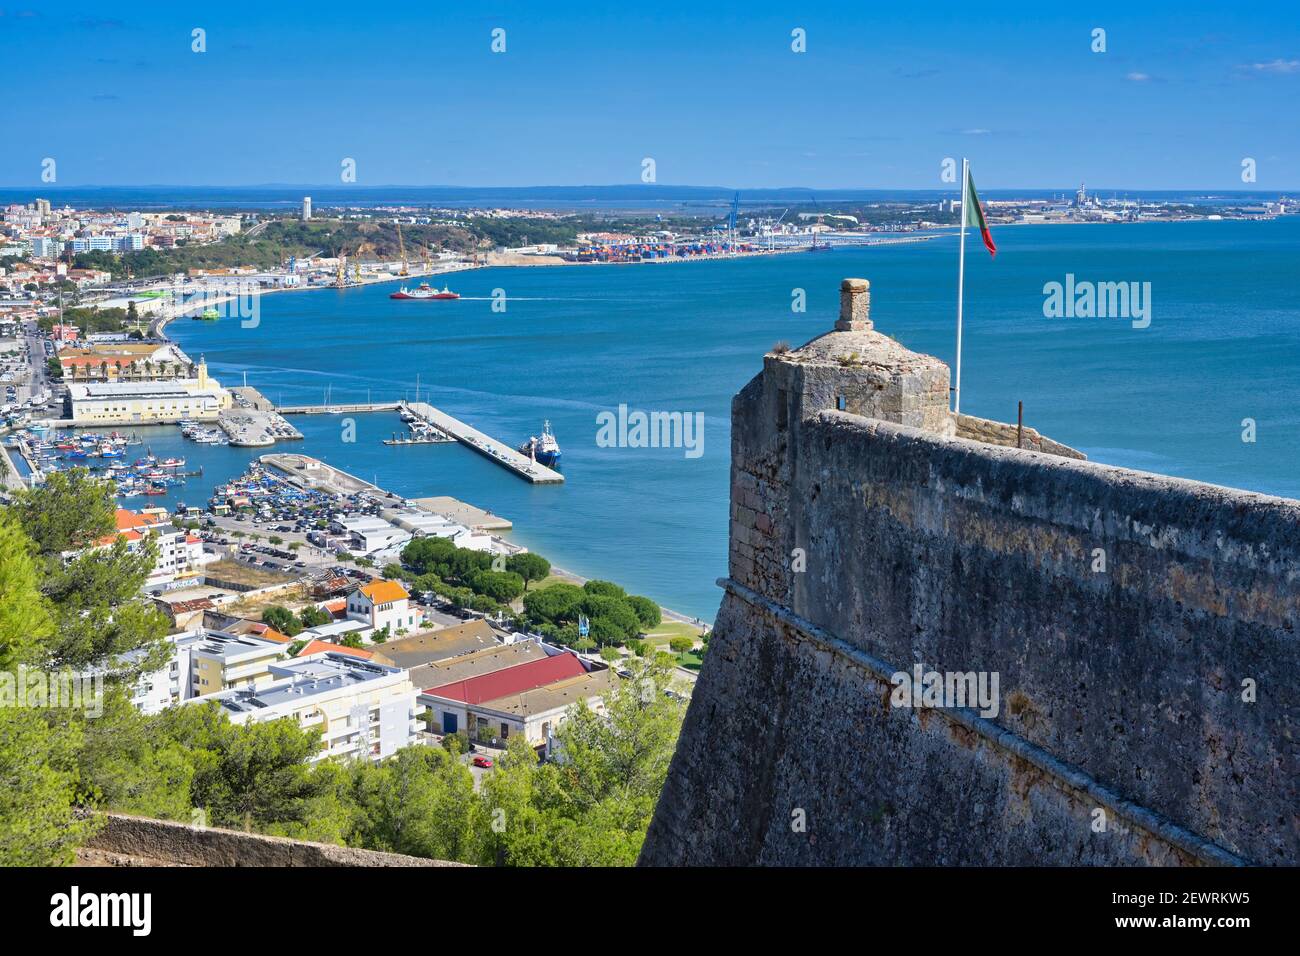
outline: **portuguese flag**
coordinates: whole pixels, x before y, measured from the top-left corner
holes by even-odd
[[[967,197],[963,203],[963,225],[970,227],[977,227],[980,232],[983,242],[992,257],[996,255],[996,247],[993,241],[985,219],[984,212],[980,203],[972,176],[967,165],[965,189]]]

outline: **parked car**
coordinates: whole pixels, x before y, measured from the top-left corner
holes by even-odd
[[[475,755],[471,760],[472,765],[476,767],[489,769],[493,767],[493,763],[492,759],[481,755]]]

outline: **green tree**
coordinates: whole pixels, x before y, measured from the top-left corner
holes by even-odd
[[[48,723],[40,712],[29,708],[0,706],[0,866],[50,866],[70,863],[77,847],[94,831],[95,822],[77,817],[74,805],[77,778],[75,756],[80,741],[76,731]]]
[[[358,841],[367,848],[447,860],[466,859],[472,846],[471,820],[474,807],[473,779],[469,770],[446,749],[414,746],[404,748],[383,764],[356,764],[354,771],[354,798],[359,811]]]
[[[301,728],[288,719],[234,726],[215,703],[171,708],[160,715],[161,731],[192,752],[195,768],[192,784],[193,805],[207,810],[209,824],[251,831],[273,825],[304,824],[311,799],[320,795],[324,782],[314,776],[306,762],[320,751],[320,733],[317,727]]]
[[[130,701],[129,687],[116,686],[107,691],[101,716],[84,722],[81,748],[78,755],[79,771],[78,799],[82,805],[107,807],[118,811],[165,819],[188,820],[191,807],[191,786],[195,770],[193,756],[187,749],[158,730],[159,718],[142,716]]]
[[[663,619],[661,609],[657,603],[646,597],[637,595],[627,597],[627,602],[636,614],[643,630],[648,631],[659,625]]]
[[[592,626],[592,636],[601,643],[622,643],[639,635],[641,631],[641,622],[633,609],[626,599],[599,593],[587,593],[582,600],[581,607],[584,614],[590,619]]]
[[[307,605],[299,611],[298,618],[305,629],[330,623],[333,619],[329,612],[315,605]]]
[[[391,580],[400,580],[405,577],[405,573],[401,564],[391,562],[384,565],[381,571],[384,578]]]
[[[525,581],[525,587],[536,581],[544,580],[549,574],[551,569],[550,561],[539,555],[528,551],[508,557],[505,569],[520,576]]]
[[[524,594],[523,603],[525,614],[530,621],[556,624],[568,621],[575,621],[584,595],[583,589],[571,584],[558,582]]]
[[[279,605],[271,605],[264,609],[261,616],[262,623],[266,624],[289,637],[294,637],[303,630],[303,622],[291,610]]]
[[[522,595],[526,589],[524,580],[519,574],[508,571],[476,570],[470,576],[468,583],[475,592],[489,598],[498,603],[507,604]]]
[[[15,701],[0,702],[0,866],[53,865],[69,863],[77,846],[93,831],[94,822],[76,817],[75,804],[78,779],[76,757],[80,744],[80,726],[50,720],[40,710],[14,705]],[[54,621],[37,582],[37,563],[32,556],[33,544],[20,527],[16,514],[0,509],[0,673],[4,693],[12,695],[20,689],[14,669],[21,664],[41,661],[46,655],[44,645],[54,634]]]
[[[38,553],[47,556],[60,554],[64,551],[87,546],[115,531],[115,502],[111,483],[92,477],[87,469],[76,468],[48,473],[44,483],[35,488],[19,492],[14,503],[14,509],[26,533],[31,539]]]
[[[37,659],[41,654],[42,645],[54,633],[54,625],[45,599],[39,588],[37,563],[31,555],[32,543],[11,511],[0,509],[0,671],[8,671],[18,664]]]
[[[157,560],[157,544],[148,536],[134,549],[122,536],[112,540],[116,527],[111,484],[90,477],[83,468],[51,474],[43,485],[17,494],[14,510],[28,537],[34,542],[35,556],[42,569],[41,588],[53,611],[56,632],[45,644],[43,655],[46,665],[84,670],[99,666],[111,680],[131,681],[160,666],[166,657],[167,618],[140,592]],[[79,552],[67,559],[64,554]]]
[[[627,595],[623,588],[609,581],[597,580],[589,580],[583,584],[583,590],[590,595],[597,595],[621,599],[625,599]]]
[[[446,576],[443,568],[447,566],[451,557],[458,549],[449,539],[434,537],[420,537],[412,540],[404,547],[401,553],[402,564],[412,569],[418,574],[436,573],[441,576]]]
[[[685,637],[672,637],[669,642],[670,649],[675,653],[680,654],[691,650],[694,646],[694,642],[691,638]]]

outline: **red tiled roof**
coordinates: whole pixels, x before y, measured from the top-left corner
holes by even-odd
[[[160,519],[155,516],[138,514],[127,509],[118,508],[115,512],[115,519],[116,527],[120,531],[147,526],[159,523]]]
[[[262,622],[252,621],[248,621],[248,625],[247,632],[251,633],[261,638],[281,643],[290,643],[292,639],[269,625]]]
[[[374,657],[373,652],[362,649],[335,644],[318,639],[313,639],[295,656],[303,657],[322,652],[336,652],[368,660]]]
[[[100,538],[96,543],[98,545],[111,545],[120,538],[130,541],[136,541],[140,540],[144,537],[140,532],[133,530],[125,530],[111,533]]]
[[[567,653],[532,661],[464,680],[456,681],[426,690],[427,694],[467,703],[472,705],[507,695],[521,692],[584,674],[586,670],[577,655]]]

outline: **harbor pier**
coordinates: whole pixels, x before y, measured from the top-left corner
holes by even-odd
[[[529,457],[444,412],[424,402],[415,402],[405,405],[410,412],[437,430],[446,434],[525,479],[536,484],[559,484],[565,480],[562,474],[537,462]]]
[[[343,404],[284,406],[279,409],[280,414],[336,414],[399,410],[404,408],[435,431],[459,442],[493,461],[527,481],[537,484],[560,484],[565,480],[562,474],[537,462],[520,452],[425,402],[381,402]]]

